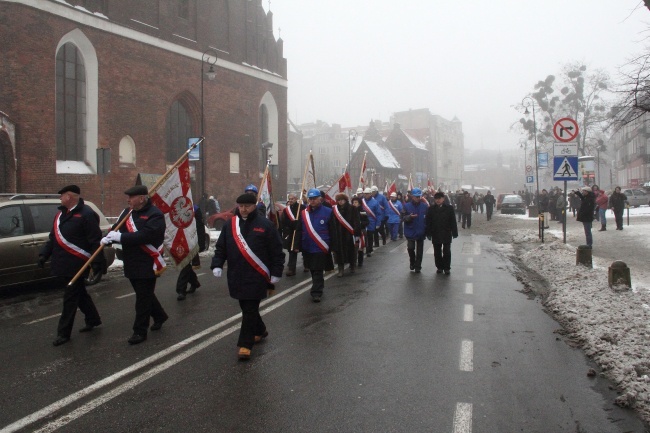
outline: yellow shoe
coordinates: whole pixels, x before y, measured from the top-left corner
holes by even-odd
[[[254,336],[254,343],[259,343],[265,338],[268,336],[268,331],[265,331],[262,335],[256,336]]]
[[[239,359],[245,360],[246,359],[250,359],[251,354],[251,350],[247,348],[243,347],[240,347],[239,350],[238,355]]]

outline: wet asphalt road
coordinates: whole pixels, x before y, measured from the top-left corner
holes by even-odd
[[[487,237],[462,232],[452,245],[452,275],[435,275],[431,243],[426,243],[423,273],[409,273],[404,241],[381,246],[357,273],[340,278],[329,274],[322,303],[310,302],[308,273],[282,279],[276,295],[263,303],[270,336],[254,348],[250,362],[236,360],[239,304],[228,297],[225,278],[217,280],[209,272],[209,258],[202,258],[201,288],[182,302],[175,301],[176,270],[168,270],[158,282],[157,294],[171,318],[159,332],[151,332],[145,344],[128,346],[135,299],[128,281],[115,272],[91,290],[104,324],[90,333],[78,334],[84,318],[79,312],[71,342],[56,348],[52,346],[61,305],[60,293],[33,290],[25,296],[5,296],[0,306],[0,368],[2,373],[0,405],[0,433],[15,431],[115,432],[468,432],[645,432],[644,427],[633,412],[612,405],[615,395],[604,378],[587,378],[587,371],[595,366],[554,332],[560,327],[544,313],[540,302],[523,294],[509,263],[495,253]]]

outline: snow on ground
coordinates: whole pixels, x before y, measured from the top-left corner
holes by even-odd
[[[560,224],[554,221],[549,222],[551,229],[546,231],[544,244],[539,240],[536,219],[523,216],[497,216],[495,226],[488,229],[499,242],[505,242],[498,250],[510,257],[521,269],[520,279],[531,288],[541,276],[545,287],[535,291],[542,294],[546,310],[565,328],[561,331],[570,344],[579,347],[599,365],[600,373],[614,382],[619,392],[616,404],[635,408],[646,422],[650,422],[650,277],[648,269],[650,222],[650,207],[630,209],[630,226],[624,225],[624,231],[616,231],[613,215],[608,211],[608,231],[598,232],[600,224],[594,221],[593,269],[576,264],[576,247],[585,243],[582,225],[569,216],[567,232],[567,244],[563,244],[563,233]],[[608,269],[613,260],[621,260],[630,266],[633,290],[619,287],[610,288],[608,284]],[[482,228],[492,223],[483,223]],[[499,226],[504,229],[499,234]]]

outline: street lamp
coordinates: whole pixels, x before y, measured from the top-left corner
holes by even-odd
[[[351,141],[353,137],[354,139],[356,144],[356,139],[358,134],[356,130],[355,129],[351,129],[348,133],[348,170],[350,170],[351,158]]]
[[[206,77],[211,81],[215,80],[216,74],[214,67],[218,60],[216,50],[209,48],[203,52],[201,67],[201,120],[200,129],[201,137],[205,138],[205,133],[204,126],[205,122],[204,109],[204,78]],[[204,139],[200,147],[201,173],[201,198],[206,192],[206,170],[205,166],[206,162],[206,141]],[[209,67],[205,72],[205,67],[206,63]]]
[[[536,198],[539,214],[539,198],[540,194],[539,187],[539,181],[538,158],[538,153],[536,135],[537,130],[536,129],[535,104],[533,98],[529,96],[527,96],[522,99],[522,104],[525,108],[525,115],[529,115],[528,107],[531,106],[532,107],[533,121],[534,148],[535,150],[535,160],[536,180],[537,198]]]

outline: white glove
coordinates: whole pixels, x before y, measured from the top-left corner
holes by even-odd
[[[112,244],[112,243],[108,237],[103,237],[100,242],[103,245],[108,245]]]
[[[380,228],[380,226],[376,226],[376,230],[379,230]]]
[[[281,278],[280,277],[272,276],[271,275],[270,283],[273,284],[277,284],[280,280]]]
[[[356,236],[353,236],[353,243],[356,244],[359,240]]]
[[[106,237],[110,242],[119,243],[121,239],[121,232],[115,231],[110,231],[107,235]]]
[[[213,271],[213,275],[218,278],[220,278],[222,275],[222,268],[214,268]]]

